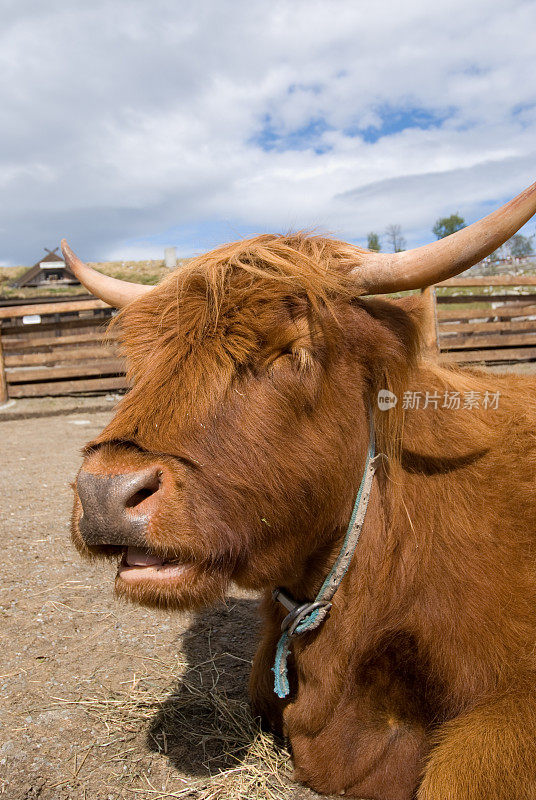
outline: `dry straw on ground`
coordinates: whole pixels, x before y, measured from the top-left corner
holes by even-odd
[[[222,660],[230,657],[226,652],[192,668],[178,661],[174,666],[151,663],[150,674],[133,680],[120,692],[112,692],[103,688],[99,695],[73,701],[57,698],[58,704],[71,703],[81,706],[98,727],[107,731],[108,742],[101,740],[99,748],[106,748],[107,743],[114,744],[112,760],[120,764],[131,758],[136,761],[135,747],[124,750],[138,734],[145,734],[148,747],[177,766],[178,774],[172,774],[164,787],[152,777],[148,769],[129,770],[129,776],[138,785],[124,785],[125,775],[118,775],[124,789],[134,797],[156,800],[175,798],[186,800],[278,800],[293,796],[298,788],[291,783],[291,766],[288,751],[276,743],[272,736],[260,730],[258,721],[253,720],[245,697],[231,697],[222,686]],[[193,769],[186,770],[191,773],[205,773],[186,778],[179,766],[190,759]],[[169,678],[183,673],[175,689],[169,693]]]

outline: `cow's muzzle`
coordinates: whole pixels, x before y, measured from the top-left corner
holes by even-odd
[[[82,506],[83,514],[79,522],[79,530],[86,545],[91,546],[113,545],[146,547],[145,536],[150,519],[158,504],[161,485],[162,470],[156,466],[147,468],[122,474],[98,475],[82,469],[78,475],[76,487]]]

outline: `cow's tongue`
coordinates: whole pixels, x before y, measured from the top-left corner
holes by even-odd
[[[160,566],[163,564],[163,560],[146,552],[143,549],[135,547],[128,547],[126,555],[126,561],[129,566],[138,566],[142,567],[149,566]]]

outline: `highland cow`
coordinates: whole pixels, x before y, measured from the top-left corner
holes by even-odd
[[[83,556],[112,556],[119,560],[116,594],[142,604],[171,609],[198,608],[222,599],[230,582],[263,593],[264,632],[252,669],[250,692],[253,712],[290,740],[297,778],[319,792],[380,800],[530,800],[536,799],[536,385],[532,379],[441,367],[420,345],[423,309],[417,296],[391,300],[370,295],[428,286],[460,272],[506,241],[536,210],[536,184],[488,218],[427,247],[388,256],[315,235],[263,236],[225,246],[191,261],[154,288],[126,284],[91,271],[64,245],[66,262],[92,292],[122,309],[114,322],[124,349],[131,386],[107,428],[87,446],[76,484],[71,536]],[[336,564],[338,572],[329,601],[299,609],[319,597]],[[480,403],[446,404],[437,399],[464,394],[481,397]],[[433,399],[417,408],[401,402],[408,391]],[[382,389],[400,400],[385,411],[376,401]],[[353,508],[365,473],[371,480]]]

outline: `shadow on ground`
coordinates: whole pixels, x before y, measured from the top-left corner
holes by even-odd
[[[249,713],[247,689],[252,660],[259,636],[260,626],[257,600],[242,599],[229,601],[227,606],[209,610],[199,614],[181,642],[187,663],[187,669],[152,721],[147,737],[149,749],[166,754],[173,766],[181,772],[200,777],[213,774],[219,770],[235,767],[259,731],[258,725]]]

